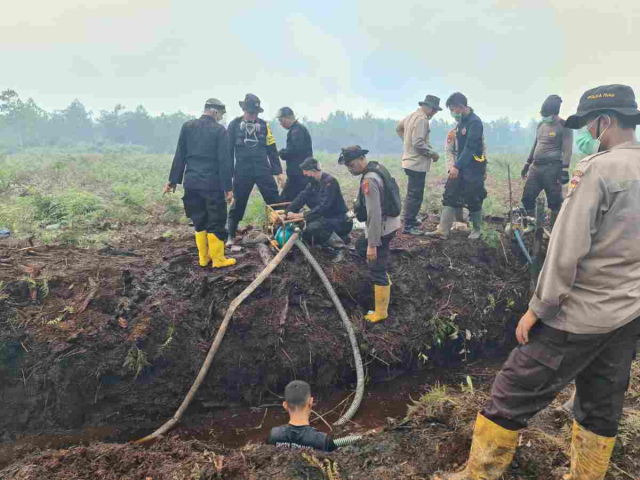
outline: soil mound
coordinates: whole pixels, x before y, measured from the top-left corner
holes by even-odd
[[[0,437],[9,442],[19,435],[49,433],[90,426],[159,422],[172,415],[193,382],[227,306],[265,266],[255,246],[244,246],[235,266],[221,271],[199,268],[192,235],[177,238],[133,239],[117,246],[95,251],[61,246],[18,247],[0,245],[0,394]],[[312,248],[352,320],[369,377],[420,368],[424,365],[448,365],[496,354],[512,344],[515,321],[526,306],[528,295],[528,274],[508,251],[479,242],[468,242],[464,233],[454,233],[448,243],[400,236],[392,244],[392,281],[391,320],[375,326],[366,325],[361,318],[373,306],[372,289],[367,279],[365,261],[351,252],[342,263],[332,264],[330,251]],[[206,380],[194,402],[192,413],[205,405],[260,404],[294,378],[307,380],[318,390],[348,385],[355,380],[351,348],[338,315],[316,274],[296,248],[272,275],[237,311]]]

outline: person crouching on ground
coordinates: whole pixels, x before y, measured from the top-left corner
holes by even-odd
[[[315,449],[327,452],[335,451],[336,447],[332,436],[318,431],[308,423],[310,417],[314,400],[311,396],[311,390],[309,384],[303,381],[296,380],[289,383],[285,389],[285,400],[282,407],[288,412],[290,419],[287,425],[272,428],[266,442],[277,447],[292,448]]]
[[[306,220],[306,225],[302,237],[308,244],[321,245],[331,241],[331,245],[335,248],[343,248],[350,240],[348,236],[353,227],[353,223],[347,216],[347,207],[341,191],[340,185],[336,178],[329,174],[322,171],[320,164],[316,159],[309,157],[301,164],[300,168],[304,176],[308,178],[309,182],[305,188],[286,209],[286,220]],[[297,213],[306,205],[311,209],[303,213]]]
[[[356,243],[356,249],[361,256],[366,256],[368,262],[370,279],[374,285],[375,295],[375,312],[364,316],[368,322],[376,323],[388,318],[388,312],[391,282],[387,270],[390,243],[401,226],[400,214],[401,210],[401,200],[396,181],[382,164],[374,161],[369,162],[366,157],[367,151],[356,145],[342,149],[338,164],[345,165],[351,174],[355,176],[361,175],[361,180],[357,203],[354,209],[358,220],[366,222],[365,234]]]

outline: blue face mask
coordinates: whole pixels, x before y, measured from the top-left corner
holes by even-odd
[[[576,140],[576,144],[580,152],[586,155],[592,155],[596,153],[600,150],[601,140],[611,123],[611,121],[609,117],[605,115],[609,122],[609,124],[600,135],[597,139],[593,138],[589,130],[592,125],[596,122],[598,122],[601,117],[596,118],[592,123],[584,127],[580,130],[578,132]]]
[[[462,114],[460,113],[453,113],[451,114],[455,121],[459,123],[460,122],[462,118]]]

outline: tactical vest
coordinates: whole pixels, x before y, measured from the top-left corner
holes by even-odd
[[[374,161],[369,161],[367,167],[366,172],[362,175],[358,197],[355,207],[356,218],[361,222],[365,222],[367,218],[367,213],[365,197],[362,186],[366,173],[373,172],[377,174],[383,181],[384,189],[382,204],[382,213],[383,217],[396,217],[400,215],[402,206],[400,191],[396,181],[391,175],[384,165]]]
[[[331,437],[324,433],[317,431],[314,427],[308,426],[301,426],[286,425],[272,428],[269,436],[268,443],[275,446],[280,447],[299,449],[315,449],[323,451],[330,451],[335,448]]]
[[[234,120],[235,124],[236,122],[233,140],[237,159],[252,158],[266,158],[267,154],[267,139],[268,131],[267,124],[262,118],[257,118],[255,122],[247,122],[243,117],[239,117]]]

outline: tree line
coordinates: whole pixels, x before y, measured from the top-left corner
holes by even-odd
[[[124,105],[118,104],[110,111],[102,110],[96,114],[76,98],[66,109],[46,112],[31,98],[23,101],[15,90],[8,89],[0,92],[0,152],[15,152],[34,147],[48,147],[53,149],[78,148],[90,151],[101,151],[112,146],[135,146],[150,153],[173,153],[182,124],[193,117],[180,111],[169,114],[151,115],[142,104],[129,111]],[[315,150],[336,153],[344,146],[358,144],[377,154],[398,154],[402,152],[402,143],[396,134],[395,129],[398,119],[378,118],[368,112],[360,117],[337,109],[326,118],[317,121],[301,118],[311,133]],[[505,117],[485,123],[485,133],[489,151],[494,153],[515,152],[528,152],[535,136],[537,123],[534,119],[524,126]],[[431,142],[438,150],[443,148],[447,133],[453,126],[452,120],[444,110],[431,121]],[[270,123],[279,146],[285,146],[286,132],[273,118]]]

